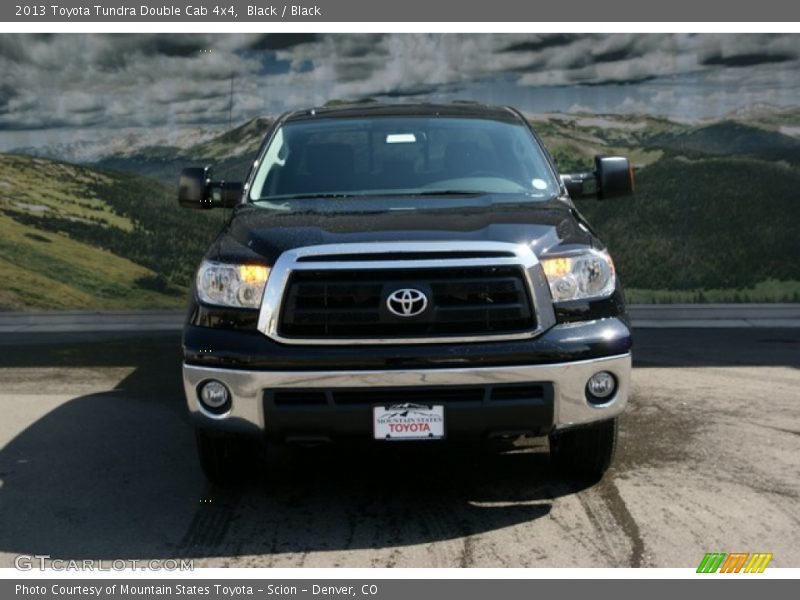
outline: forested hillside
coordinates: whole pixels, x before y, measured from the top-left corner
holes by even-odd
[[[631,300],[644,302],[765,301],[800,301],[800,140],[781,132],[788,129],[771,113],[762,111],[715,123],[683,124],[653,117],[608,115],[542,115],[531,120],[563,171],[591,169],[594,154],[625,154],[637,167],[637,191],[635,197],[613,201],[578,200],[577,205],[610,248]],[[216,177],[241,180],[251,163],[270,121],[256,118],[221,136],[185,148],[149,147],[132,154],[108,156],[100,163],[84,166],[20,155],[0,155],[0,275],[6,283],[0,290],[0,309],[87,308],[154,308],[182,306],[198,260],[230,211],[189,211],[179,209],[175,200],[177,175],[185,166],[213,164]]]
[[[206,212],[182,211],[176,206],[174,189],[153,180],[133,175],[108,172],[48,160],[12,155],[0,155],[0,277],[5,282],[0,291],[0,309],[111,308],[157,308],[182,306],[185,302],[185,291],[197,263],[225,217],[222,211]]]

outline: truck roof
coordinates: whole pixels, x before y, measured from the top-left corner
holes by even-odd
[[[366,103],[316,107],[292,112],[285,117],[286,122],[334,118],[396,117],[409,116],[478,118],[510,122],[519,122],[519,117],[516,112],[509,107],[489,105],[464,101],[438,104],[432,103],[402,103],[388,104],[375,102]]]

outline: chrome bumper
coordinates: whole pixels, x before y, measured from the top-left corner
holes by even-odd
[[[620,414],[626,408],[630,384],[631,354],[627,354],[566,363],[461,369],[435,369],[356,371],[255,371],[213,368],[183,364],[184,386],[188,407],[192,417],[205,425],[232,430],[264,430],[269,415],[264,414],[263,390],[302,388],[324,389],[328,388],[391,387],[453,385],[477,385],[537,382],[552,382],[554,389],[554,426],[559,429],[612,418]],[[224,415],[215,415],[204,410],[198,401],[197,386],[207,379],[216,379],[225,383],[232,395],[231,411]],[[586,402],[585,387],[588,378],[601,369],[615,374],[618,384],[616,394],[605,404],[593,405]]]

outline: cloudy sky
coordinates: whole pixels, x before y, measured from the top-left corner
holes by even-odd
[[[689,120],[717,116],[754,104],[800,105],[800,35],[722,34],[213,34],[170,35],[84,34],[42,35],[0,34],[0,150],[118,135],[121,130],[177,135],[188,130],[226,128],[229,119],[231,79],[234,83],[233,123],[252,117],[323,103],[330,99],[354,99],[367,96],[393,101],[469,99],[512,104],[527,112],[645,113]]]

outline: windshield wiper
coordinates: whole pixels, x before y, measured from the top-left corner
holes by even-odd
[[[260,198],[254,202],[263,202],[278,203],[284,201],[310,199],[343,199],[366,198],[409,197],[430,197],[434,196],[449,197],[459,197],[487,195],[491,193],[484,190],[469,190],[443,189],[441,190],[407,191],[387,192],[379,191],[355,194],[351,193],[328,192],[314,193],[302,193],[271,196]]]
[[[396,194],[398,195],[421,196],[466,196],[485,195],[491,193],[484,190],[467,190],[445,189],[440,190],[427,190],[419,192],[413,192],[406,194]]]
[[[321,192],[319,193],[307,193],[289,194],[263,197],[258,199],[257,201],[275,202],[278,201],[304,199],[328,199],[332,198],[343,199],[354,198],[363,196],[363,194],[357,194],[338,192]]]

